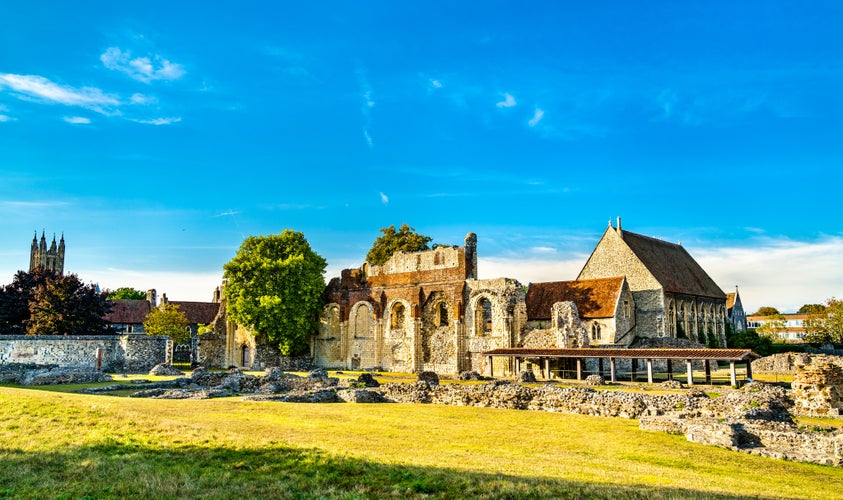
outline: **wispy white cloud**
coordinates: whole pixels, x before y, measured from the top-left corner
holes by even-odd
[[[496,103],[497,108],[508,108],[513,107],[517,105],[517,101],[512,95],[508,93],[503,94],[504,100]]]
[[[542,109],[536,108],[535,112],[532,118],[527,122],[530,127],[534,127],[543,119],[544,113]]]
[[[7,115],[1,114],[0,115],[0,122],[7,122],[12,121],[15,119]]]
[[[370,149],[374,147],[374,142],[370,132],[372,125],[372,119],[371,110],[376,104],[371,86],[368,81],[366,71],[362,68],[357,68],[356,73],[358,83],[361,93],[361,98],[362,102],[361,111],[364,122],[364,137]]]
[[[138,105],[145,105],[156,104],[158,101],[156,97],[152,96],[145,95],[140,93],[134,93],[130,98],[130,103]]]
[[[215,217],[219,217],[232,216],[239,214],[240,212],[230,209],[217,214],[213,216]]]
[[[843,297],[843,268],[840,264],[843,259],[843,237],[828,237],[821,240],[811,242],[764,238],[753,239],[750,245],[742,246],[733,246],[689,251],[702,266],[725,291],[734,290],[734,285],[739,285],[742,301],[746,309],[753,311],[764,305],[773,306],[784,312],[794,312],[804,303],[820,303],[833,296]]]
[[[35,75],[0,74],[0,90],[7,88],[21,100],[34,100],[46,103],[80,107],[104,114],[110,114],[110,110],[120,104],[118,97],[112,94],[107,94],[98,88],[88,87],[76,88],[55,83],[44,77]]]
[[[61,207],[71,205],[71,202],[46,200],[32,201],[6,200],[0,200],[0,207],[15,208],[25,208],[29,209],[42,208]]]
[[[389,198],[385,193],[381,192],[379,194],[382,204],[387,205],[388,205],[389,201]]]
[[[432,88],[439,89],[443,88],[443,85],[441,81],[437,79],[431,79],[430,81],[430,85]]]
[[[158,126],[163,125],[168,125],[181,122],[183,118],[177,117],[158,117],[160,118],[148,119],[131,119],[130,121],[142,124],[154,125]]]
[[[186,73],[182,65],[173,63],[159,55],[133,57],[130,50],[123,51],[118,47],[110,47],[99,57],[106,68],[124,73],[136,80],[147,83],[157,80],[167,81],[181,79]]]
[[[530,249],[531,252],[541,254],[554,254],[558,251],[555,248],[547,246],[535,246]]]
[[[72,124],[89,124],[92,122],[89,118],[77,116],[66,116],[62,118],[66,122]]]

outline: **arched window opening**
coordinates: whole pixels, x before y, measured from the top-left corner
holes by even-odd
[[[439,326],[448,326],[448,313],[447,306],[445,302],[441,302],[439,305]]]
[[[477,306],[475,312],[475,331],[477,335],[484,335],[491,334],[492,330],[492,304],[488,299],[482,298],[477,302]]]
[[[393,306],[391,317],[390,320],[392,330],[397,330],[401,331],[404,330],[406,310],[403,304],[398,303]]]

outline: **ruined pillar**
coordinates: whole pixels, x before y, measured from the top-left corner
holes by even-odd
[[[609,359],[610,363],[610,381],[613,383],[617,382],[616,381],[616,362],[615,358],[611,358]]]
[[[647,368],[647,374],[648,382],[649,384],[653,384],[653,361],[652,359],[648,359],[646,360]]]
[[[734,360],[730,360],[730,380],[731,384],[733,387],[737,387],[736,368],[736,364]]]
[[[582,358],[576,358],[576,374],[577,380],[582,380]]]
[[[690,359],[686,359],[686,363],[687,385],[689,386],[693,386],[692,362]]]

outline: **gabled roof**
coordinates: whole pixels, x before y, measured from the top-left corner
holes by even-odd
[[[725,298],[725,294],[711,278],[681,245],[622,230],[621,235],[622,239],[661,285],[665,291],[682,294],[718,298]]]
[[[605,278],[537,283],[531,283],[526,295],[527,320],[541,320],[550,319],[552,305],[557,302],[570,301],[576,304],[581,318],[598,318],[613,317],[623,285],[624,277]]]
[[[206,302],[174,301],[169,301],[170,304],[177,306],[182,313],[186,316],[189,324],[209,324],[213,322],[216,317],[219,310],[220,303]]]
[[[149,302],[145,300],[116,299],[111,301],[112,305],[110,312],[103,317],[106,321],[113,324],[140,324],[144,322],[150,310]]]

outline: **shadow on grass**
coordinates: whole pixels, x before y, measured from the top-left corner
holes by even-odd
[[[298,449],[275,445],[255,449],[246,447],[238,449],[189,446],[159,449],[113,441],[88,447],[69,448],[62,452],[34,453],[0,448],[0,498],[346,498],[420,497],[451,498],[742,498],[738,495],[718,495],[687,489],[618,485],[478,473],[427,467],[382,464],[361,459],[332,456],[317,450]]]

